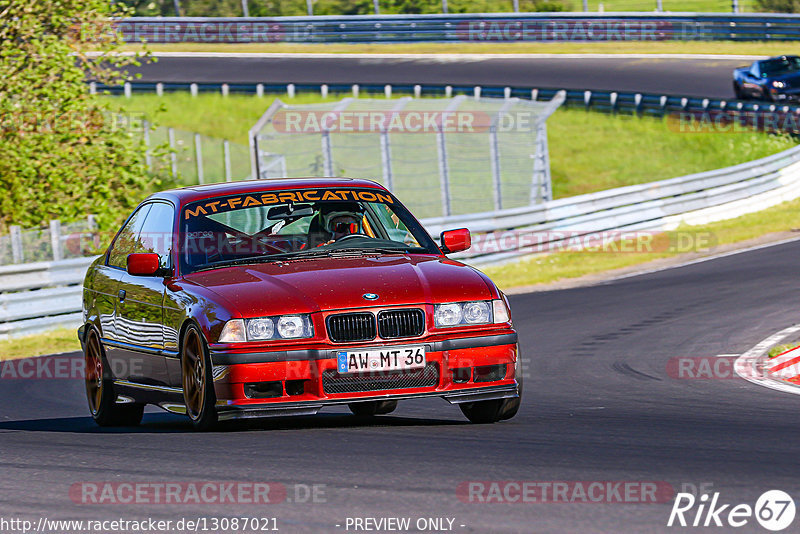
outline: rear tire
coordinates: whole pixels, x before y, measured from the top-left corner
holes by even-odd
[[[86,392],[89,409],[93,419],[101,427],[126,426],[135,426],[140,424],[143,417],[144,404],[116,404],[117,395],[114,390],[113,380],[98,333],[91,327],[87,333],[84,348],[85,367],[84,371]]]
[[[210,357],[202,334],[196,325],[192,324],[186,328],[181,346],[182,385],[187,416],[188,415],[195,429],[203,431],[212,429],[218,423],[218,415],[215,408],[216,400],[211,369]]]
[[[502,412],[505,405],[505,399],[499,399],[495,400],[490,400],[459,404],[460,409],[470,422],[477,424],[490,424],[501,420],[502,416]]]
[[[349,409],[354,415],[364,417],[379,415],[384,415],[392,412],[396,409],[398,402],[396,401],[387,400],[385,401],[371,401],[352,403],[348,404]]]

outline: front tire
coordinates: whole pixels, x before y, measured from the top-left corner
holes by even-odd
[[[143,417],[144,404],[116,404],[117,395],[114,390],[112,376],[108,366],[99,336],[94,329],[90,328],[86,336],[84,347],[85,368],[84,372],[86,393],[90,412],[95,423],[102,427],[125,426],[134,426],[139,425]]]
[[[188,326],[184,334],[181,351],[182,385],[186,412],[196,430],[208,430],[214,427],[218,421],[218,417],[215,406],[216,401],[211,370],[210,357],[202,334],[197,326],[193,324]]]
[[[490,424],[502,420],[502,414],[505,403],[505,399],[498,399],[496,400],[490,400],[467,403],[463,403],[459,405],[462,412],[470,422],[477,424]]]
[[[733,82],[733,88],[736,99],[741,100],[745,100],[748,98],[747,97],[743,92],[739,85],[735,82]]]
[[[352,413],[357,416],[366,417],[378,415],[384,415],[392,412],[396,409],[398,402],[388,400],[384,401],[370,401],[353,403],[347,404]]]

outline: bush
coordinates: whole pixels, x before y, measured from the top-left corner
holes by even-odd
[[[108,56],[120,44],[118,35],[111,29],[109,18],[120,13],[107,0],[51,0],[47,2],[13,2],[5,4],[0,27],[0,188],[4,193],[0,200],[0,232],[12,224],[34,227],[54,218],[68,223],[94,212],[102,228],[111,228],[138,203],[145,192],[162,185],[159,179],[147,173],[141,136],[115,122],[107,105],[88,93],[86,82],[87,75],[106,83],[118,83],[123,73],[120,69],[136,59]],[[104,54],[99,58],[87,57],[89,48]]]
[[[800,12],[800,0],[756,0],[755,4],[756,6],[756,10],[762,12],[789,13],[796,13]]]

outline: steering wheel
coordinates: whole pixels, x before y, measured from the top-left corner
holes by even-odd
[[[351,233],[335,240],[334,242],[340,242],[353,238],[357,237],[360,238],[368,238],[370,237],[365,234],[359,233]]]

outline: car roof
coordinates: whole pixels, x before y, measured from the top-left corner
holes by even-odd
[[[758,60],[760,61],[757,62],[762,63],[774,60],[789,59],[796,59],[800,56],[794,55],[779,55],[777,56],[773,56],[766,59]]]
[[[160,199],[175,201],[178,205],[182,205],[201,200],[221,196],[293,189],[315,189],[348,187],[386,190],[378,183],[371,180],[338,177],[332,178],[308,177],[304,178],[293,178],[250,180],[234,182],[225,182],[206,185],[199,185],[167,190],[151,195],[147,200]]]

